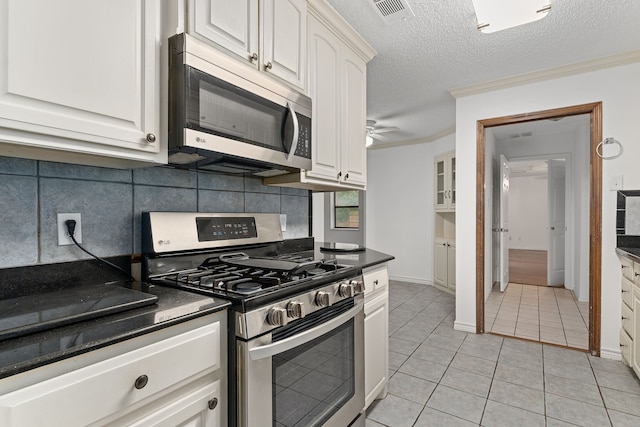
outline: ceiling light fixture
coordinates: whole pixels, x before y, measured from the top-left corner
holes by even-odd
[[[476,14],[477,20],[477,29],[484,33],[490,33],[514,27],[544,18],[551,11],[551,4],[550,0],[472,0]]]

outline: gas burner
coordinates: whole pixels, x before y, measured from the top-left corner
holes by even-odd
[[[251,282],[247,282],[236,284],[235,289],[237,292],[246,293],[254,292],[262,289],[262,285],[261,284],[256,282],[250,281]]]

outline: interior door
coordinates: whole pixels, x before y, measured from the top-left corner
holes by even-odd
[[[547,282],[548,286],[555,286],[564,284],[565,268],[565,178],[566,162],[563,160],[549,160],[548,165],[549,239],[549,249],[547,253]]]
[[[491,219],[492,226],[492,279],[491,288],[496,283],[500,281],[500,258],[501,242],[500,221],[500,204],[501,184],[500,167],[496,158],[492,158],[492,221]]]
[[[508,284],[509,278],[509,252],[508,229],[509,225],[508,216],[508,198],[509,190],[510,170],[507,159],[504,155],[500,155],[500,173],[501,181],[500,204],[500,219],[499,223],[500,241],[500,270],[500,291],[504,292]]]

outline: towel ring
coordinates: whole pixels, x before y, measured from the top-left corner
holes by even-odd
[[[612,137],[606,138],[597,145],[595,150],[597,155],[604,160],[608,160],[616,158],[621,155],[623,151],[623,147],[619,141]],[[605,145],[610,144],[617,144],[619,147],[619,151],[617,154],[605,157],[603,154],[603,147],[601,151],[601,147]]]

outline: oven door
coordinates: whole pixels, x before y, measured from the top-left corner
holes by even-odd
[[[364,418],[361,414],[364,406],[364,338],[363,334],[364,318],[362,297],[360,296],[314,313],[297,322],[247,342],[237,341],[238,375],[238,425],[243,427],[278,426],[327,426],[342,427],[361,424]]]

